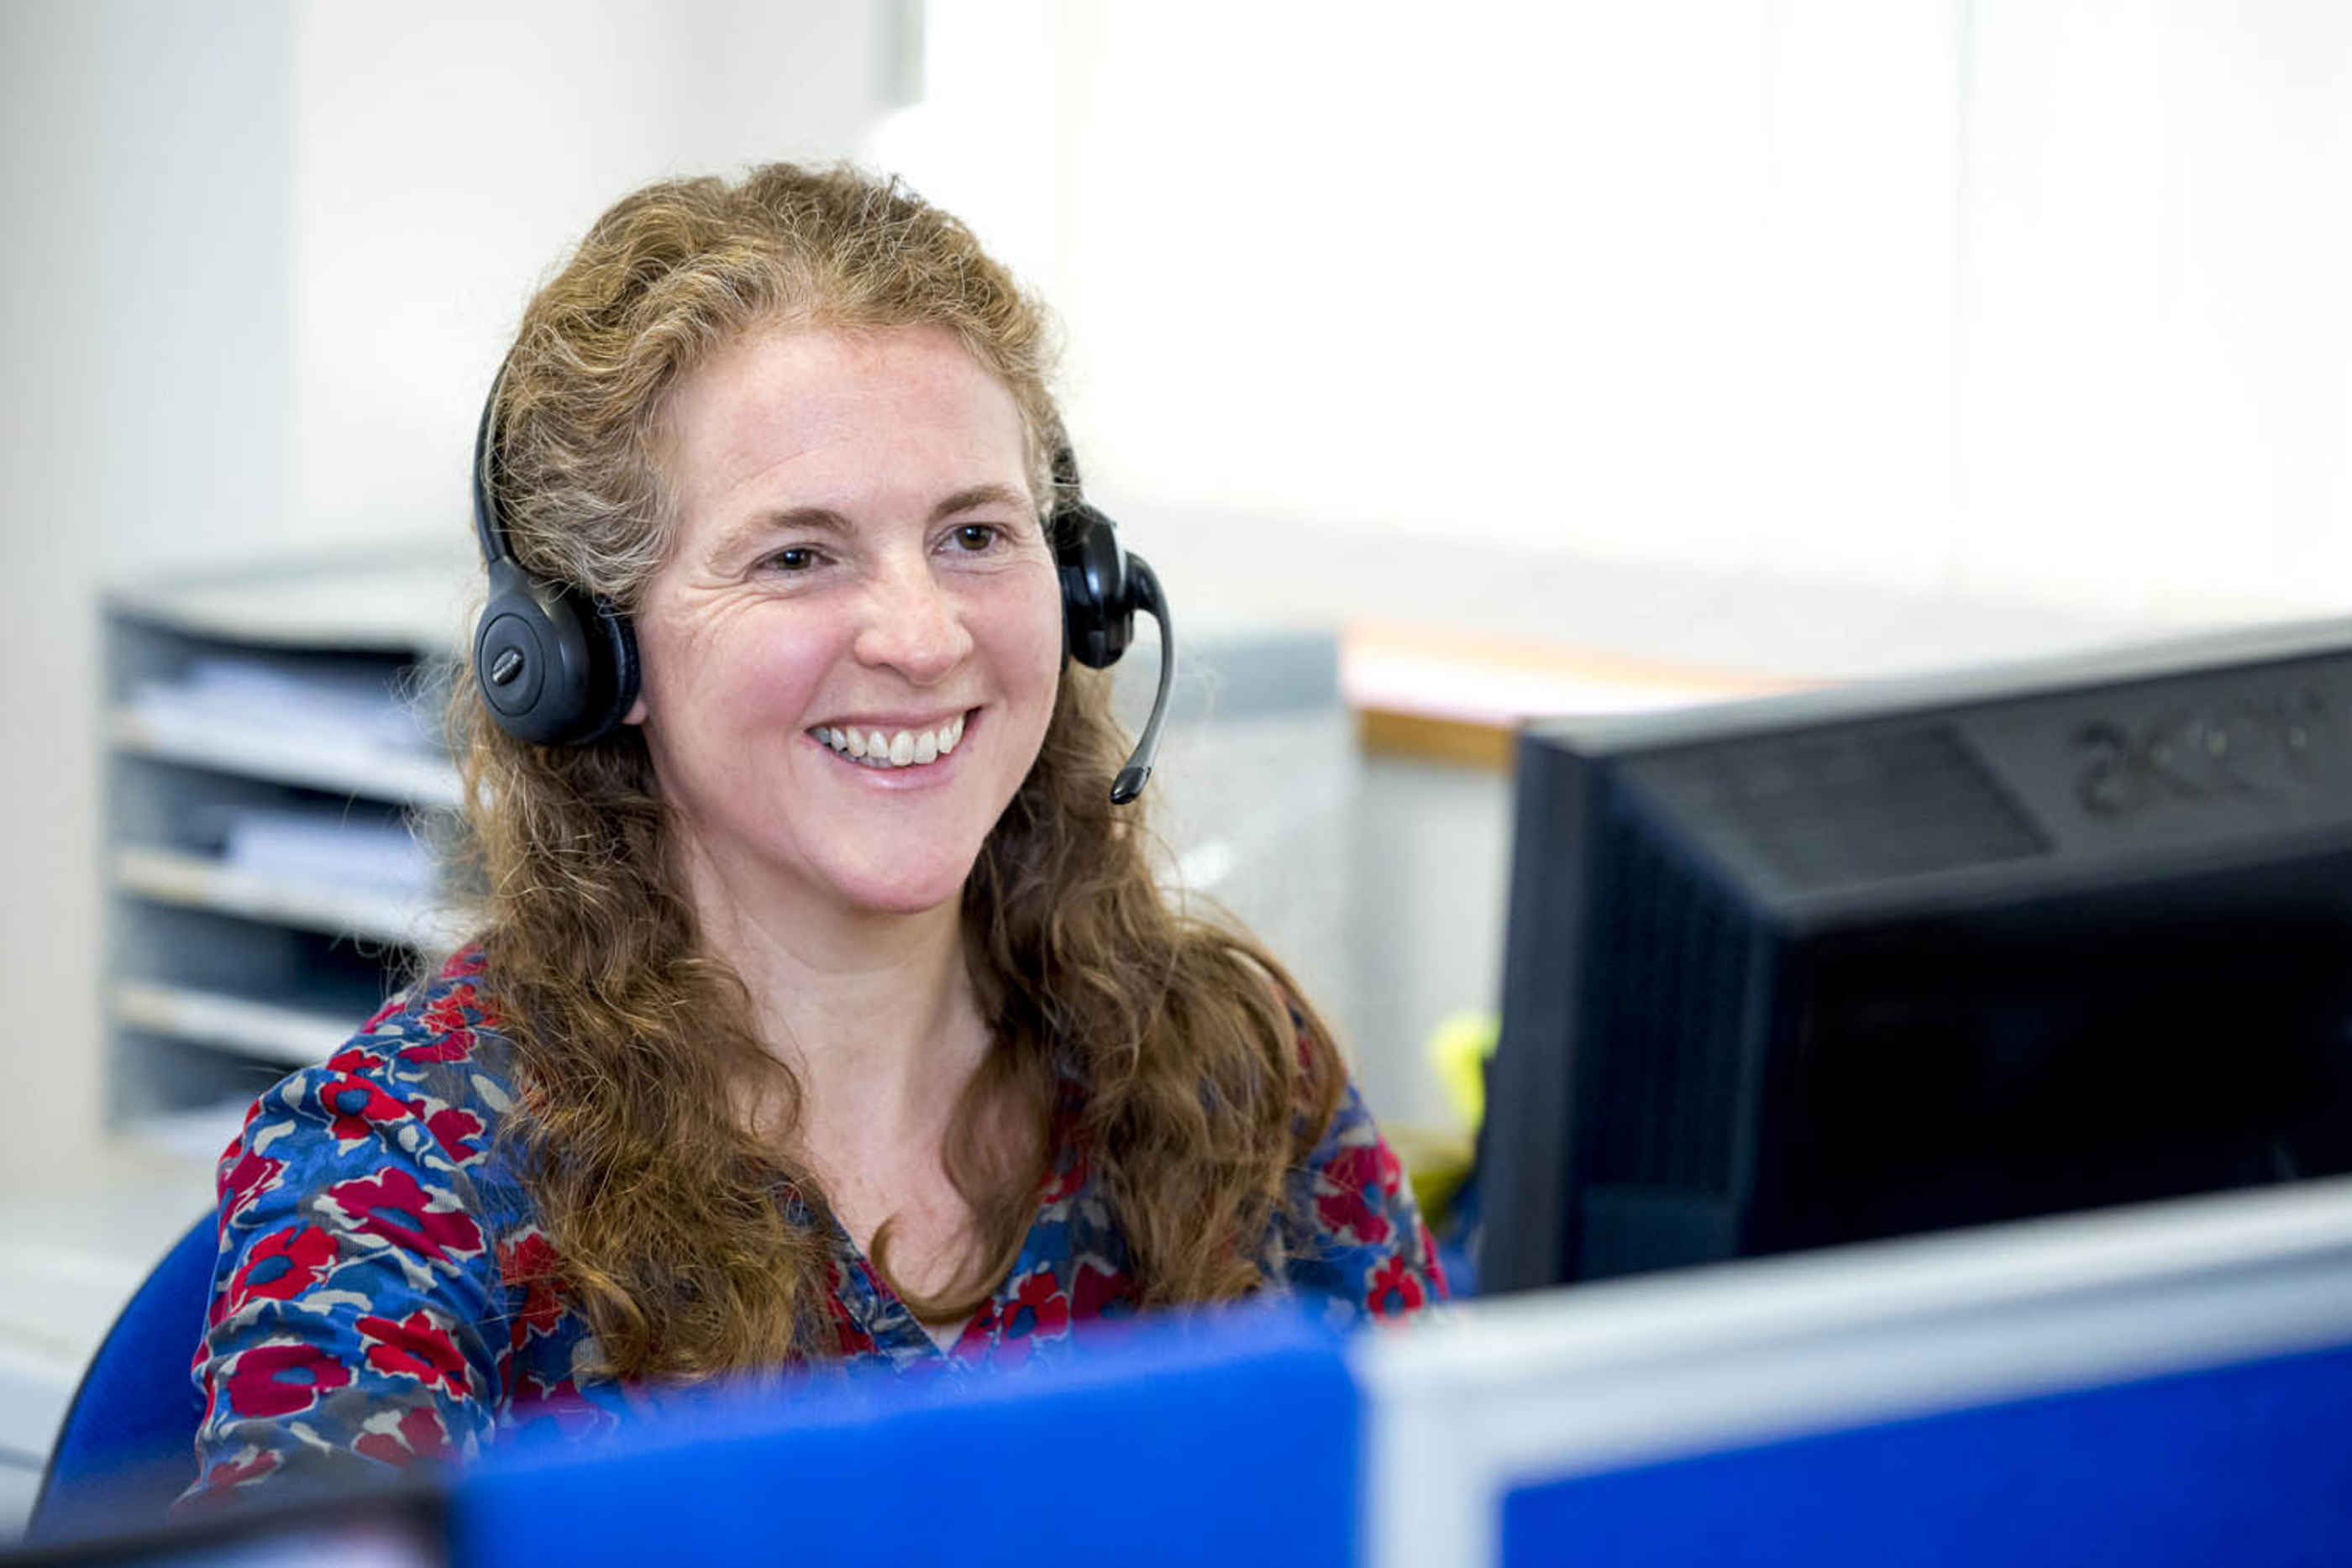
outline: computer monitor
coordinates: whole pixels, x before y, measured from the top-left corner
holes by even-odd
[[[2274,627],[2034,665],[1838,688],[1671,713],[1538,722],[1520,738],[1502,1026],[1482,1141],[1481,1289],[1507,1291],[2352,1170],[2352,625]]]

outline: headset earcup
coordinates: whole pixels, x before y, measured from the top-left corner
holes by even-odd
[[[599,664],[610,666],[609,632],[587,623],[601,617],[582,614],[580,598],[530,575],[503,559],[489,566],[489,598],[477,626],[474,652],[475,677],[488,709],[504,730],[519,738],[540,745],[576,744],[611,705],[601,686]]]
[[[1056,517],[1057,563],[1063,592],[1066,645],[1070,657],[1091,668],[1107,668],[1121,656],[1132,637],[1134,608],[1124,554],[1110,519],[1080,500],[1066,505]]]
[[[587,641],[593,651],[589,696],[592,710],[584,716],[583,726],[572,743],[584,745],[601,738],[621,725],[638,696],[641,683],[638,653],[632,618],[599,595],[591,601]]]

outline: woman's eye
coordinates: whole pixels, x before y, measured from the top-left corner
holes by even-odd
[[[770,558],[770,564],[788,573],[805,571],[816,563],[816,552],[808,547],[790,547],[775,552]]]
[[[975,553],[986,549],[995,543],[1000,536],[1000,529],[993,525],[981,524],[965,524],[955,528],[953,538],[961,549]]]

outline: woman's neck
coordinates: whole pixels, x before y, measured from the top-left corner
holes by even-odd
[[[909,1150],[938,1150],[954,1106],[990,1044],[964,957],[961,912],[952,902],[912,915],[878,915],[815,907],[772,889],[748,888],[705,861],[690,869],[689,882],[705,943],[741,977],[750,993],[755,1030],[769,1052],[793,1072],[802,1092],[789,1139],[822,1167],[845,1163],[872,1167],[877,1157],[904,1162]]]

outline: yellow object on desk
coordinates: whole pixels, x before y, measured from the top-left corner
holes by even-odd
[[[1499,1019],[1492,1013],[1463,1012],[1449,1016],[1434,1030],[1427,1049],[1430,1063],[1447,1096],[1449,1103],[1474,1136],[1483,1123],[1485,1082],[1484,1063],[1494,1053],[1499,1036]]]
[[[1425,1220],[1433,1228],[1443,1228],[1452,1202],[1470,1173],[1484,1108],[1484,1061],[1493,1052],[1500,1026],[1493,1014],[1468,1012],[1449,1016],[1433,1033],[1427,1048],[1428,1060],[1461,1126],[1443,1128],[1404,1124],[1388,1128],[1387,1138],[1405,1168]]]

